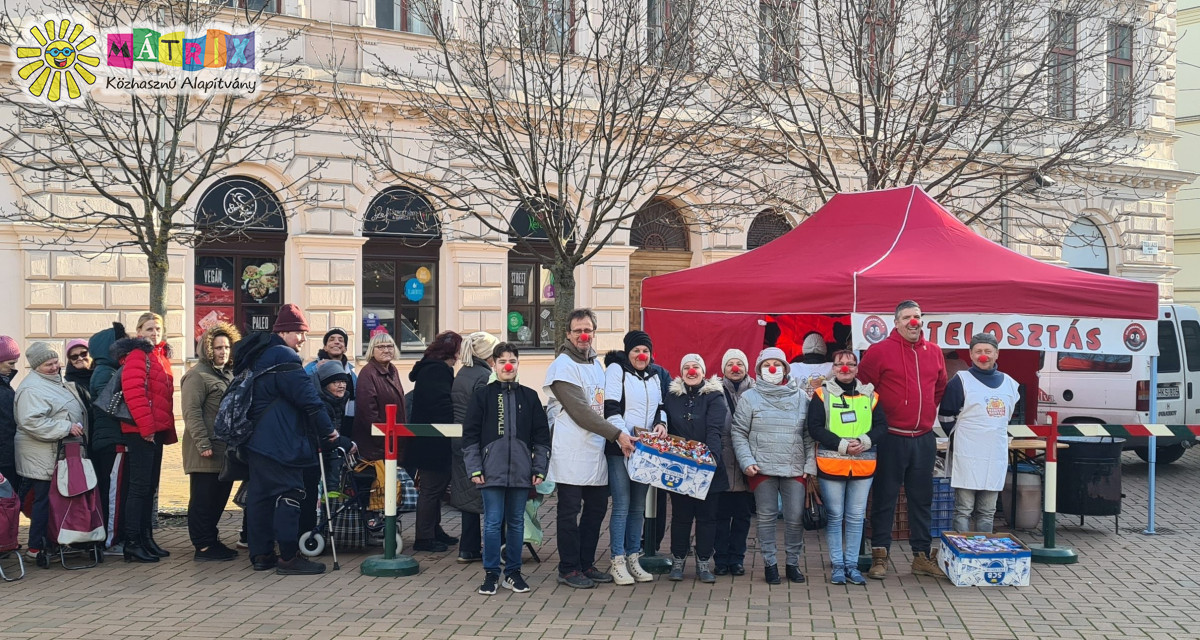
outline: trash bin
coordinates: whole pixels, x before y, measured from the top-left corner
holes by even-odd
[[[1034,529],[1041,523],[1043,507],[1042,477],[1037,466],[1027,463],[1017,464],[1017,502],[1016,513],[1011,513],[1013,509],[1013,474],[1011,468],[1007,474],[1001,498],[1001,507],[1004,511],[1010,527],[1017,529]]]
[[[1111,437],[1059,437],[1059,442],[1067,443],[1069,447],[1058,452],[1058,513],[1085,516],[1119,516],[1121,509],[1121,456],[1124,439]]]

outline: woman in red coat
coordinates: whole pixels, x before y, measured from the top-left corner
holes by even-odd
[[[127,495],[123,512],[124,555],[125,561],[154,562],[171,554],[154,542],[151,524],[154,499],[159,483],[164,445],[177,442],[173,404],[174,386],[170,360],[171,356],[169,345],[163,340],[164,320],[157,314],[148,311],[140,316],[137,325],[137,337],[118,341],[111,350],[122,365],[121,374],[122,390],[134,424],[122,422],[123,441],[127,448]]]

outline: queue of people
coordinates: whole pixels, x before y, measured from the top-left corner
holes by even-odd
[[[594,347],[598,318],[588,309],[575,310],[541,389],[549,405],[519,379],[520,349],[487,333],[439,332],[407,375],[413,391],[406,396],[392,335],[372,335],[361,370],[353,365],[347,331],[330,329],[315,360],[305,365],[298,354],[311,328],[296,305],[283,305],[270,332],[242,336],[234,326],[218,323],[200,336],[196,363],[181,379],[184,471],[189,475],[188,533],[196,561],[232,561],[240,554],[221,541],[218,525],[233,489],[235,469],[244,466],[246,489],[244,531],[252,568],[287,575],[320,574],[326,567],[299,554],[298,535],[314,527],[319,476],[318,452],[344,448],[369,465],[383,458],[383,441],[370,431],[394,404],[410,423],[461,423],[462,439],[415,438],[401,443],[401,459],[419,478],[414,551],[444,552],[457,543],[460,563],[483,562],[482,594],[529,591],[521,569],[525,500],[542,482],[553,482],[557,493],[558,583],[583,590],[604,583],[627,586],[656,580],[641,564],[648,542],[643,524],[649,486],[632,480],[626,463],[643,434],[676,436],[705,444],[718,464],[705,499],[670,492],[670,581],[683,581],[691,555],[699,582],[744,575],[752,515],[766,583],[802,583],[805,495],[819,492],[828,512],[826,535],[832,584],[866,584],[857,562],[872,494],[870,579],[887,577],[895,503],[901,486],[907,494],[913,574],[942,577],[929,539],[936,417],[950,434],[952,485],[956,490],[956,527],[990,532],[1004,473],[1005,426],[1020,395],[1015,381],[997,370],[998,341],[988,333],[971,338],[971,367],[948,380],[941,350],[923,338],[920,306],[907,300],[896,307],[896,330],[862,355],[838,349],[828,363],[819,333],[805,337],[803,362],[789,364],[784,351],[766,346],[753,361],[741,350],[729,349],[712,376],[700,354],[685,355],[673,380],[655,360],[651,335],[628,331],[620,348],[600,357]],[[54,541],[46,540],[47,500],[59,440],[83,438],[97,473],[109,550],[130,562],[154,563],[171,554],[154,540],[151,517],[165,446],[175,444],[174,383],[162,317],[146,312],[129,336],[121,323],[66,345],[65,359],[49,343],[32,343],[24,353],[30,372],[13,388],[21,354],[16,340],[0,335],[0,475],[16,480],[33,505],[27,553],[42,563]],[[244,446],[230,448],[214,433],[224,397],[238,383],[250,388],[246,418],[254,428]],[[92,403],[118,375],[130,415],[122,420]],[[454,506],[463,512],[460,540],[441,528],[442,500],[451,484]],[[595,564],[605,516],[610,539],[607,572]],[[784,553],[777,550],[777,521],[784,520]]]

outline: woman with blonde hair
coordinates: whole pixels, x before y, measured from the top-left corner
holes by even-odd
[[[482,494],[466,473],[462,438],[452,438],[451,443],[452,463],[450,493],[452,506],[461,511],[462,519],[458,558],[459,563],[471,563],[482,559],[482,536],[481,517],[483,513]],[[455,377],[451,388],[454,422],[463,425],[470,404],[476,391],[486,386],[491,378],[494,362],[493,351],[499,340],[494,335],[482,331],[469,334],[463,340],[458,354],[462,366]]]
[[[111,350],[121,367],[121,386],[133,423],[122,422],[121,428],[127,451],[127,495],[124,510],[123,525],[125,536],[124,557],[127,562],[154,562],[171,554],[154,541],[151,524],[154,497],[159,485],[164,445],[177,443],[173,399],[174,385],[171,364],[171,348],[164,339],[165,325],[161,316],[148,311],[139,317],[136,327],[136,337],[118,340]]]

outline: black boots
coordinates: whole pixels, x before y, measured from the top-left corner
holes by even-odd
[[[170,552],[164,549],[155,542],[150,531],[145,531],[142,537],[142,546],[150,553],[161,558],[171,556]]]
[[[129,562],[150,563],[159,562],[159,556],[155,555],[145,548],[141,542],[125,541],[123,549],[123,553],[125,562]]]

